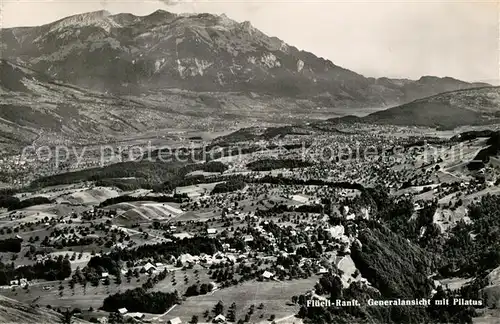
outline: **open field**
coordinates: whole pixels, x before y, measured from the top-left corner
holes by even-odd
[[[134,202],[126,202],[108,206],[104,209],[109,210],[116,210],[118,217],[127,222],[149,222],[157,220],[160,221],[165,220],[169,220],[178,216],[183,213],[178,204],[172,203],[157,203],[149,201],[140,202],[136,201]]]
[[[93,188],[85,189],[69,194],[58,197],[59,202],[63,203],[66,202],[71,204],[92,205],[97,205],[106,200],[112,198],[120,196],[122,192],[115,189],[104,187],[97,187]]]
[[[203,313],[207,310],[211,311],[217,302],[221,300],[227,309],[233,302],[236,304],[236,319],[243,318],[251,305],[255,305],[255,312],[251,319],[252,322],[259,322],[264,321],[274,314],[277,319],[295,314],[298,310],[297,305],[291,304],[291,296],[302,294],[313,287],[318,278],[314,276],[308,279],[302,279],[290,281],[277,282],[273,281],[269,282],[261,282],[253,281],[214,292],[214,293],[201,296],[192,297],[176,307],[165,317],[165,321],[175,317],[180,317],[183,322],[188,322],[193,314],[198,315],[201,323],[203,320]],[[258,307],[260,303],[264,303],[264,308],[259,311]]]
[[[188,186],[181,187],[177,187],[175,191],[178,194],[187,194],[189,198],[190,197],[194,197],[206,195],[210,193],[213,189],[219,182],[213,182],[215,183],[200,184]]]

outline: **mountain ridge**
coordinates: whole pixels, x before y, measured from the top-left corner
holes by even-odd
[[[167,89],[183,89],[202,92],[252,92],[291,98],[306,98],[316,102],[318,106],[339,107],[388,107],[449,90],[475,87],[486,84],[465,82],[449,78],[439,78],[402,81],[385,78],[368,78],[309,52],[297,48],[276,37],[268,36],[247,22],[236,22],[225,15],[201,14],[175,14],[160,9],[148,15],[140,16],[124,13],[113,15],[105,11],[94,12],[70,16],[51,23],[35,27],[9,28],[0,30],[2,58],[20,63],[40,71],[46,71],[51,77],[91,89],[118,94],[138,94],[150,91],[163,91]]]
[[[476,126],[500,123],[500,86],[486,86],[477,88],[449,91],[417,100],[395,107],[375,112],[363,117],[359,117],[351,115],[327,120],[331,123],[353,123],[386,124],[405,126],[437,127],[444,129],[453,129],[460,126],[472,125]]]

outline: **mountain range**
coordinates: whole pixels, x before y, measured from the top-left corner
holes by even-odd
[[[367,78],[308,52],[300,50],[275,37],[267,36],[247,22],[239,23],[223,15],[202,14],[180,15],[160,10],[146,16],[137,16],[130,14],[111,14],[105,11],[92,12],[68,17],[42,26],[0,29],[0,89],[2,96],[0,115],[0,135],[4,142],[32,142],[41,136],[52,139],[111,137],[116,133],[131,133],[177,126],[196,126],[202,128],[227,120],[291,120],[317,113],[317,109],[326,108],[327,113],[335,112],[335,108],[381,108],[394,106],[442,92],[488,86],[482,83],[469,83],[447,77],[424,76],[418,80],[379,78]]]
[[[53,78],[83,87],[120,94],[139,94],[144,92],[175,88],[202,92],[227,91],[255,92],[290,97],[311,97],[329,106],[364,106],[368,107],[394,105],[446,91],[480,86],[485,84],[472,84],[449,78],[441,78],[426,76],[416,81],[384,78],[368,78],[336,65],[332,62],[296,48],[275,37],[269,37],[247,22],[239,23],[223,15],[202,14],[190,15],[179,15],[160,10],[146,16],[135,16],[131,14],[111,15],[107,10],[71,16],[52,23],[37,27],[10,28],[1,30],[1,58],[11,60],[47,74]]]

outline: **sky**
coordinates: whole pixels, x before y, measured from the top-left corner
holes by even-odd
[[[179,13],[191,13],[206,12],[225,15],[237,21],[250,21],[252,25],[270,36],[276,36],[290,45],[330,60],[335,64],[369,77],[418,78],[425,75],[448,76],[467,81],[481,81],[500,85],[500,0],[481,1],[417,0],[384,0],[343,1],[333,0],[265,0],[142,0],[0,0],[0,27],[31,26],[45,24],[70,15],[104,9],[112,13],[128,12],[138,15],[146,15],[158,9]]]

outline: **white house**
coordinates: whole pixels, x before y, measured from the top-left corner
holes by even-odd
[[[254,237],[251,235],[245,235],[244,237],[244,241],[246,242],[250,242],[254,241]]]
[[[147,264],[143,266],[143,270],[146,272],[152,272],[157,269],[156,268],[155,266],[148,262]]]
[[[174,318],[168,321],[168,324],[181,324],[182,322],[179,317],[175,317],[177,318]]]
[[[346,220],[353,220],[357,217],[356,216],[353,212],[352,214],[350,214],[346,216]]]
[[[210,229],[207,229],[207,234],[215,234],[217,233],[217,229],[212,228],[208,228]]]
[[[274,274],[266,270],[267,271],[263,271],[265,272],[261,275],[263,279],[267,279],[267,280],[271,279],[274,275]]]
[[[218,289],[217,283],[213,282],[210,282],[210,286],[212,287],[211,291],[213,291],[217,289]]]
[[[22,279],[11,280],[10,283],[11,286],[19,286],[23,287],[27,285],[28,283],[27,279],[21,278]]]
[[[225,323],[226,321],[226,319],[224,315],[220,314],[216,316],[213,320],[214,323]]]
[[[142,319],[146,316],[142,313],[136,312],[134,313],[128,313],[124,316],[129,317],[136,319]]]
[[[124,315],[128,313],[128,310],[125,308],[122,308],[118,309],[118,312],[122,315]]]

